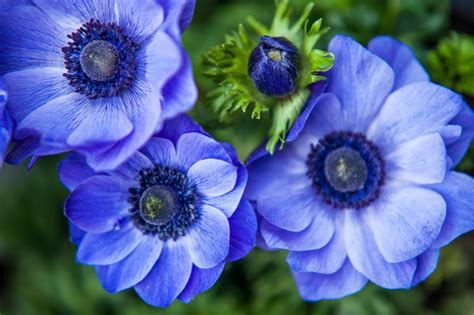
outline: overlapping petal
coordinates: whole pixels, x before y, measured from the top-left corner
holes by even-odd
[[[308,301],[318,301],[324,299],[337,299],[354,293],[362,289],[366,285],[368,280],[352,266],[349,260],[346,260],[340,269],[336,272],[332,274],[306,273],[294,272],[293,274],[302,298]]]
[[[153,268],[148,274],[145,279],[135,286],[135,290],[144,301],[151,305],[161,307],[167,307],[175,300],[184,289],[190,278],[193,266],[190,256],[186,248],[186,245],[181,242],[167,242],[163,248],[162,252],[158,261]]]
[[[381,59],[367,50],[349,37],[341,36],[336,36],[331,42],[329,46],[329,51],[333,53],[338,61],[330,71],[329,74],[327,91],[335,94],[338,98],[347,114],[351,119],[353,123],[352,128],[355,131],[364,131],[382,106],[385,99],[393,88],[395,74],[391,67]]]
[[[395,80],[393,88],[395,90],[411,83],[425,81],[429,81],[429,76],[424,68],[416,58],[413,52],[409,47],[389,36],[380,36],[371,40],[368,44],[368,50],[388,63],[395,73]]]

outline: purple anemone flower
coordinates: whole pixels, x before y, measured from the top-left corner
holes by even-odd
[[[97,172],[88,167],[83,158],[76,153],[70,154],[60,165],[59,169],[61,181],[72,191],[65,204],[65,212],[71,224],[71,239],[78,245],[77,260],[81,263],[95,266],[100,282],[107,291],[114,292],[133,287],[143,300],[152,305],[162,307],[168,306],[177,298],[188,303],[194,296],[212,287],[222,272],[225,264],[243,257],[254,247],[257,227],[255,214],[248,200],[242,198],[247,180],[247,172],[230,145],[218,143],[201,130],[189,117],[183,115],[165,123],[163,130],[151,138],[149,142],[116,170],[107,172]]]
[[[0,169],[2,168],[3,164],[4,157],[11,137],[11,122],[7,114],[6,107],[5,105],[7,100],[7,94],[5,85],[2,79],[0,79]]]
[[[33,0],[26,2],[7,1],[0,4],[0,75],[4,75],[8,87],[10,112],[16,126],[13,137],[17,144],[7,160],[16,164],[30,156],[42,156],[73,150],[82,153],[94,169],[106,170],[115,168],[142,146],[162,127],[164,120],[174,117],[190,109],[197,98],[197,90],[194,82],[190,60],[181,45],[181,34],[190,22],[194,8],[194,0]]]
[[[287,259],[302,297],[310,301],[339,298],[361,290],[370,281],[387,289],[410,288],[428,277],[435,269],[440,249],[462,234],[474,229],[474,179],[453,170],[467,150],[474,133],[474,115],[460,95],[430,82],[427,74],[408,47],[389,37],[378,37],[371,41],[367,50],[349,37],[337,36],[330,42],[329,51],[335,54],[336,62],[328,77],[328,85],[323,95],[310,101],[296,129],[291,132],[293,140],[273,156],[256,157],[249,165],[249,182],[244,196],[253,201],[261,219],[259,240],[267,249],[285,249],[290,251]]]

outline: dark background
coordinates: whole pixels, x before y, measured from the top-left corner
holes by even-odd
[[[156,309],[146,305],[130,290],[114,295],[107,294],[101,287],[92,268],[76,264],[74,260],[75,250],[69,241],[67,223],[61,211],[67,192],[58,182],[56,168],[59,158],[43,158],[31,172],[26,172],[24,167],[5,167],[0,176],[0,315],[67,314],[204,314],[208,315],[219,314],[433,314],[474,315],[474,233],[462,237],[443,250],[437,270],[426,282],[411,290],[386,290],[370,285],[357,294],[340,300],[306,304],[299,297],[286,264],[284,252],[270,253],[257,249],[242,261],[228,265],[222,277],[214,288],[199,296],[189,306],[177,301],[167,310]],[[349,34],[365,44],[372,37],[379,34],[390,34],[411,45],[432,74],[443,72],[429,63],[429,53],[436,51],[436,45],[454,30],[473,34],[474,28],[468,21],[474,21],[473,1],[453,1],[455,8],[447,0],[319,0],[313,18],[324,17],[324,25],[332,27],[331,33],[322,40],[319,48],[325,48],[329,39],[336,33]],[[213,85],[201,75],[201,56],[208,48],[221,42],[225,32],[230,32],[249,15],[267,22],[271,20],[274,8],[273,1],[237,1],[197,0],[196,15],[190,28],[184,36],[184,43],[192,58],[200,91],[200,99],[193,113],[209,130],[222,140],[231,141],[244,158],[255,144],[244,131],[235,132],[232,128],[222,132],[207,124],[211,115],[205,111],[205,95]],[[472,149],[459,168],[474,175],[474,157]],[[292,4],[298,12],[308,3],[303,0],[292,0]],[[463,78],[474,82],[472,72]],[[472,98],[464,91],[467,100],[473,105]],[[465,61],[474,64],[474,59],[467,56]],[[449,87],[456,88],[455,82],[448,81]]]

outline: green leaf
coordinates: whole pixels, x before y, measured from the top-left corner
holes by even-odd
[[[450,36],[444,39],[438,44],[437,48],[431,51],[428,56],[429,68],[433,81],[449,87],[463,94],[474,96],[474,37],[466,34],[459,34],[453,31]]]

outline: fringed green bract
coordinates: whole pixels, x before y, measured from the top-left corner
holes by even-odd
[[[308,4],[299,19],[291,26],[291,10],[288,0],[277,0],[275,17],[270,27],[267,27],[252,17],[248,18],[248,23],[253,32],[250,36],[243,24],[239,25],[238,30],[225,36],[225,42],[210,49],[204,56],[205,74],[213,79],[219,85],[208,95],[211,100],[211,106],[218,114],[221,121],[228,120],[233,113],[239,110],[246,112],[251,107],[251,117],[260,120],[262,113],[268,113],[272,120],[272,125],[269,131],[269,138],[266,148],[272,154],[278,143],[284,144],[286,135],[303,108],[310,93],[308,86],[325,78],[322,74],[332,67],[335,58],[331,53],[314,48],[317,42],[330,28],[321,28],[322,18],[311,24],[308,19],[313,7],[313,3]],[[258,91],[248,74],[248,68],[249,56],[258,43],[254,39],[264,35],[275,37],[284,37],[291,41],[298,49],[301,56],[301,61],[296,91],[284,98],[268,97]]]

